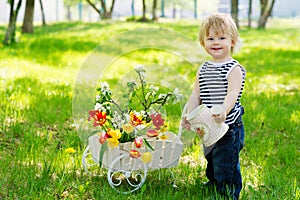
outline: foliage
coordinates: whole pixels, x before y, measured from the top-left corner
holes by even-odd
[[[198,22],[178,21],[179,22],[150,24],[130,23],[67,23],[53,24],[44,28],[36,27],[34,35],[21,35],[19,44],[10,47],[0,46],[0,79],[1,83],[0,92],[1,97],[0,108],[0,198],[5,199],[149,199],[198,199],[219,198],[212,192],[206,189],[202,183],[206,181],[205,174],[205,162],[197,141],[185,150],[178,167],[171,169],[175,174],[177,188],[171,187],[171,175],[168,170],[155,170],[148,173],[143,189],[129,195],[118,194],[110,188],[104,171],[103,176],[93,177],[84,173],[81,162],[84,145],[78,136],[72,115],[73,84],[80,65],[92,49],[108,37],[131,29],[157,26],[174,29],[197,41]],[[241,153],[241,166],[244,184],[241,199],[299,199],[300,188],[299,184],[300,170],[299,141],[300,113],[299,109],[300,89],[299,27],[295,26],[300,22],[290,19],[270,19],[270,25],[264,30],[241,29],[241,35],[244,44],[241,52],[234,56],[246,67],[247,73],[245,89],[242,101],[246,111],[243,117],[246,130],[245,147]],[[145,59],[151,63],[163,62],[184,73],[193,85],[195,69],[190,68],[182,61],[162,52],[153,50],[146,50],[125,55],[118,60],[121,66],[130,66],[132,60],[139,63]],[[119,72],[116,70],[108,81],[110,85],[116,82]],[[4,39],[5,27],[0,26],[0,38]],[[180,116],[180,110],[172,110],[173,114]],[[189,135],[187,131],[182,135]]]

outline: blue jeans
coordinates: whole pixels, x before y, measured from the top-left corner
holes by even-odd
[[[228,130],[226,134],[218,141],[210,152],[205,156],[208,163],[207,164],[206,175],[210,183],[216,186],[217,191],[225,195],[229,195],[235,200],[239,199],[239,197],[242,187],[242,179],[239,160],[239,153],[244,145],[244,128],[241,115],[234,124],[230,125]]]

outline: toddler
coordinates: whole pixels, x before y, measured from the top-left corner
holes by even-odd
[[[221,13],[217,13],[209,16],[202,22],[199,34],[200,44],[211,57],[211,60],[204,62],[197,72],[193,91],[188,102],[187,112],[189,113],[194,109],[201,104],[205,104],[209,109],[214,105],[221,105],[223,112],[216,114],[212,114],[212,118],[218,123],[225,123],[230,127],[225,135],[213,145],[209,147],[204,147],[204,152],[207,162],[206,175],[209,181],[206,185],[215,187],[220,194],[227,195],[234,199],[238,199],[242,188],[242,179],[239,158],[239,153],[243,147],[244,143],[244,128],[242,120],[242,115],[244,111],[241,105],[240,100],[243,91],[246,72],[241,64],[231,56],[235,48],[240,45],[239,34],[236,25],[230,15]],[[191,125],[184,116],[182,122],[183,127],[190,131]],[[201,138],[204,133],[200,131],[197,131]]]

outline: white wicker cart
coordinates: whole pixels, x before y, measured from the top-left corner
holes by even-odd
[[[147,140],[155,150],[150,152],[152,155],[152,160],[147,163],[142,162],[142,158],[130,158],[129,151],[135,148],[133,142],[122,143],[116,148],[110,149],[109,147],[104,153],[101,167],[107,169],[107,178],[111,187],[120,193],[130,193],[139,189],[145,182],[148,170],[153,169],[170,168],[178,165],[179,159],[181,155],[183,147],[183,143],[180,139],[182,128],[180,124],[178,135],[171,132],[166,132],[167,139],[163,140],[155,138],[147,138]],[[92,174],[91,168],[99,167],[99,158],[101,145],[99,142],[99,135],[93,135],[88,138],[88,145],[85,150],[82,157],[82,163],[85,171]],[[141,154],[146,151],[145,147],[138,150]],[[174,180],[174,173],[169,169]]]

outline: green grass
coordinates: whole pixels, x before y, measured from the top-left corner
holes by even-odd
[[[197,143],[186,150],[178,167],[172,169],[176,176],[177,189],[172,187],[170,173],[165,170],[150,172],[142,189],[130,195],[122,195],[115,192],[109,185],[104,172],[102,177],[92,177],[85,174],[81,164],[81,158],[85,145],[79,138],[74,121],[72,106],[77,75],[82,66],[87,65],[87,59],[99,44],[106,44],[105,54],[115,57],[120,53],[113,39],[110,44],[104,43],[111,37],[138,28],[168,28],[186,36],[192,41],[197,41],[198,23],[193,21],[180,21],[164,23],[103,22],[99,23],[67,23],[51,24],[44,28],[36,27],[34,35],[20,35],[19,42],[11,47],[0,46],[0,97],[0,199],[152,199],[206,199],[214,195],[205,189],[201,183],[206,181],[205,172],[205,162]],[[273,19],[266,30],[250,30],[243,27],[240,32],[243,43],[242,51],[234,56],[247,69],[247,81],[242,101],[246,110],[244,117],[246,136],[245,141],[246,145],[241,154],[241,162],[244,184],[240,199],[300,199],[299,183],[300,171],[300,112],[299,108],[300,90],[300,47],[299,28],[294,21]],[[118,56],[103,72],[103,77],[116,88],[120,80],[126,79],[126,73],[131,72],[135,64],[142,63],[159,68],[166,65],[171,77],[179,75],[187,79],[183,87],[177,80],[171,80],[174,85],[182,86],[186,98],[192,85],[196,68],[205,58],[189,61],[163,49],[170,43],[186,49],[183,41],[174,36],[158,35],[161,40],[148,38],[154,46],[163,47],[159,49],[137,49]],[[128,50],[143,42],[130,35],[122,41]],[[160,71],[155,81],[167,78],[167,73]],[[4,37],[5,26],[0,28],[0,41]],[[171,114],[179,119],[180,113],[177,108]],[[68,153],[64,150],[70,147],[74,148],[77,153]],[[170,37],[171,43],[162,39]],[[88,103],[82,107],[91,107]],[[176,50],[175,45],[171,50]]]

